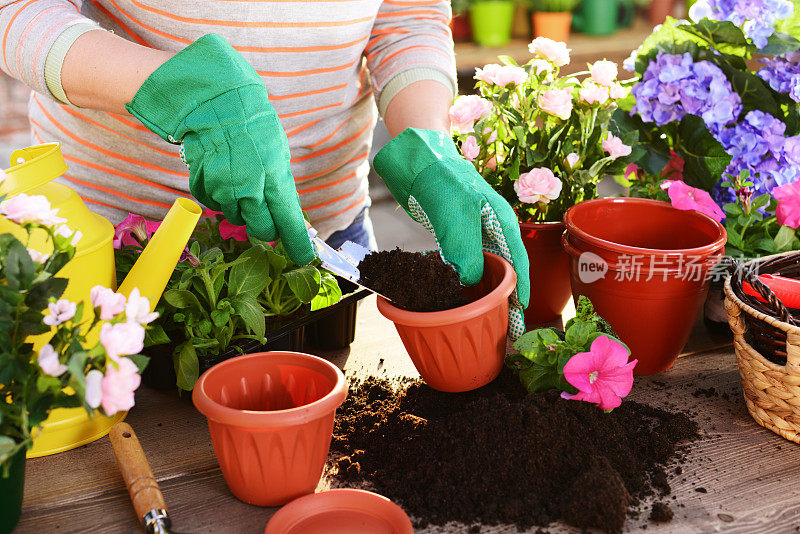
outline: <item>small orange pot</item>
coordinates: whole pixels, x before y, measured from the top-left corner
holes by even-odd
[[[509,307],[508,298],[516,284],[516,274],[510,264],[498,256],[484,251],[484,275],[477,285],[465,289],[465,295],[471,304],[448,310],[433,312],[412,312],[395,307],[386,300],[378,296],[378,311],[388,319],[393,321],[406,349],[418,372],[430,387],[444,392],[461,392],[476,389],[490,382],[497,377],[503,366],[505,354]]]
[[[569,37],[572,18],[572,12],[534,12],[531,16],[533,33],[534,37],[546,37],[556,41],[567,42]]]
[[[335,411],[345,399],[347,392],[343,373],[330,362],[314,356],[293,352],[265,352],[235,357],[214,366],[201,376],[195,386],[192,398],[197,409],[207,417],[213,444],[226,483],[235,496],[246,503],[262,506],[277,506],[314,491],[321,476],[331,442]]]

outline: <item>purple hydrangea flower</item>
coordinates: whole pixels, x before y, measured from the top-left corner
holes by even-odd
[[[789,0],[701,0],[692,6],[689,15],[693,20],[698,21],[704,18],[719,21],[729,21],[743,28],[746,36],[760,49],[766,47],[768,38],[774,33],[774,25],[776,21],[785,19],[792,15],[795,5]]]
[[[800,51],[772,58],[764,58],[760,60],[764,66],[756,73],[776,91],[788,94],[795,102],[800,102]]]
[[[707,61],[695,62],[689,53],[677,55],[660,52],[655,61],[650,62],[641,80],[632,90],[637,103],[631,113],[640,115],[644,122],[654,122],[660,126],[670,122],[677,121],[687,114],[699,115],[712,133],[719,132],[723,127],[737,119],[742,109],[740,96],[736,93],[722,71],[715,65]]]

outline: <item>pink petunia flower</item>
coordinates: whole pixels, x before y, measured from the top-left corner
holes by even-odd
[[[628,362],[629,352],[624,345],[602,334],[593,341],[589,352],[576,353],[564,366],[564,376],[567,382],[579,390],[574,396],[564,392],[561,397],[595,403],[604,411],[611,410],[619,406],[622,398],[628,395],[632,387],[633,381],[633,370],[638,360]]]
[[[479,120],[489,115],[492,109],[492,103],[484,99],[477,95],[467,95],[465,96],[460,96],[455,100],[448,113],[453,131],[460,134],[471,133],[474,129],[474,123]]]
[[[800,227],[800,181],[797,181],[773,188],[771,192],[778,202],[775,214],[780,225],[785,225],[794,228]]]
[[[144,217],[140,215],[129,213],[127,217],[115,227],[113,245],[115,249],[119,249],[123,246],[137,246],[146,241],[149,237],[146,230],[146,221]]]
[[[624,144],[621,139],[609,133],[608,139],[603,140],[602,145],[603,150],[609,153],[609,156],[613,159],[630,155],[632,151],[632,147]]]
[[[246,230],[246,225],[239,226],[234,225],[225,219],[223,219],[220,223],[219,227],[220,235],[223,239],[228,239],[232,238],[238,241],[248,241],[248,236]],[[219,212],[206,209],[204,215],[208,217],[214,217],[217,215],[223,215],[222,212]],[[183,255],[181,261],[183,261]]]
[[[120,411],[128,410],[134,406],[134,393],[141,381],[137,367],[129,358],[120,358],[116,363],[118,367],[117,369],[112,362],[108,364],[105,375],[101,381],[102,399],[101,404],[106,415],[110,416]]]
[[[678,180],[666,180],[661,185],[662,189],[666,190],[670,199],[672,206],[680,210],[696,210],[709,216],[719,222],[724,219],[725,214],[714,201],[707,191],[689,186],[682,181]]]
[[[670,158],[661,173],[662,177],[674,180],[682,180],[684,171],[685,161],[674,151],[670,149]]]
[[[562,188],[562,183],[553,173],[549,168],[534,168],[529,172],[521,174],[518,179],[513,185],[518,197],[521,202],[533,204],[538,202],[547,203],[551,200],[558,198]]]

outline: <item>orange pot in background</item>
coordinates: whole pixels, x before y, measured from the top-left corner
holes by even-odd
[[[508,298],[516,285],[516,275],[510,264],[498,256],[484,251],[484,275],[476,286],[465,288],[465,296],[472,302],[458,308],[434,312],[412,312],[395,307],[388,301],[378,296],[377,306],[380,313],[393,322],[414,365],[427,384],[434,389],[447,392],[461,392],[476,389],[490,382],[498,376],[504,364],[509,308]]]
[[[534,222],[532,223],[520,223],[522,240],[528,254],[530,267],[531,295],[529,306],[525,311],[525,322],[527,328],[544,323],[548,323],[560,317],[571,295],[569,267],[569,257],[561,245],[561,236],[565,228],[562,222]]]
[[[535,12],[531,14],[533,34],[534,37],[546,37],[556,41],[567,42],[569,37],[572,18],[572,12]]]
[[[195,386],[192,396],[196,408],[207,417],[214,448],[225,480],[233,495],[247,503],[262,506],[277,506],[314,491],[322,474],[331,442],[335,412],[348,394],[342,371],[331,363],[315,356],[293,352],[263,352],[235,357],[214,366],[201,376]]]

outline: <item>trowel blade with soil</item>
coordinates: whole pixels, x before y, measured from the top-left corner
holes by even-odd
[[[339,251],[334,249],[317,236],[317,232],[313,228],[309,228],[308,233],[317,256],[321,262],[321,267],[337,275],[381,296],[388,300],[392,300],[371,287],[369,281],[361,278],[357,265],[370,250],[350,241],[344,243]]]

